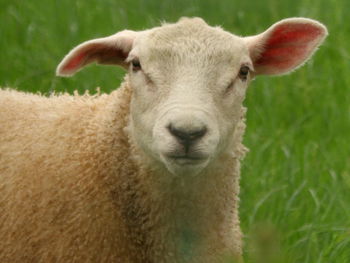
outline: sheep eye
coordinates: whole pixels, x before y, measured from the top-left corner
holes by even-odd
[[[244,81],[247,80],[248,75],[250,70],[248,66],[242,66],[240,69],[239,74],[239,78]]]
[[[134,59],[130,62],[132,63],[132,67],[133,71],[137,71],[141,70],[141,65],[139,60],[138,59]]]

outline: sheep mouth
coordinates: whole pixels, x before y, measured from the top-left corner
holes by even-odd
[[[176,176],[185,176],[183,175],[191,176],[195,176],[201,172],[208,164],[210,161],[210,156],[202,152],[191,152],[187,153],[181,152],[168,152],[168,153],[161,155],[162,161],[164,165],[165,165],[169,172]]]
[[[206,156],[202,154],[186,154],[182,155],[171,154],[167,155],[167,158],[170,159],[175,162],[182,165],[191,164],[202,162],[207,160],[207,156]]]

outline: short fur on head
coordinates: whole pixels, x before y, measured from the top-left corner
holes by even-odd
[[[232,260],[240,261],[242,252],[241,235],[238,216],[239,173],[241,160],[246,150],[242,143],[245,109],[242,105],[250,78],[260,74],[283,74],[289,72],[306,61],[327,36],[327,30],[323,25],[313,20],[302,18],[293,18],[280,21],[261,34],[249,37],[239,37],[216,27],[210,27],[200,18],[183,18],[179,22],[139,32],[125,30],[111,36],[84,42],[72,50],[57,67],[57,75],[70,76],[92,62],[123,66],[129,71],[122,86],[110,95],[92,96],[53,96],[49,98],[6,90],[0,91],[0,231],[2,241],[0,247],[0,260],[11,262],[166,262],[217,263]]]

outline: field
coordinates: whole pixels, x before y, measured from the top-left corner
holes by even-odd
[[[349,20],[350,0],[322,0],[318,1],[304,0],[264,0],[260,1],[216,0],[89,0],[54,0],[46,1],[0,0],[0,86],[47,94],[60,91],[72,92],[76,89],[81,93],[87,90],[94,92],[98,86],[106,93],[118,87],[124,73],[121,68],[92,66],[69,79],[54,77],[55,68],[62,58],[72,47],[85,40],[108,35],[123,29],[141,30],[158,25],[162,21],[175,21],[182,16],[200,16],[213,25],[222,25],[225,29],[240,35],[251,35],[261,32],[273,23],[285,17],[301,16],[318,19],[328,27],[330,35],[312,60],[293,74],[277,78],[259,77],[252,83],[245,103],[248,108],[247,125],[245,144],[251,150],[244,161],[242,170],[240,211],[242,227],[245,234],[245,257],[247,262],[264,263],[350,263],[350,43],[350,25]]]

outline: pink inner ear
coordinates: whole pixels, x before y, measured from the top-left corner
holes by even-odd
[[[281,24],[272,32],[265,45],[265,49],[259,58],[255,63],[256,65],[261,66],[278,67],[280,71],[286,71],[302,62],[310,54],[310,50],[317,44],[313,41],[319,37],[322,33],[321,29],[311,24]]]
[[[66,63],[61,70],[64,72],[74,72],[78,70],[82,67],[88,64],[93,62],[97,62],[101,64],[122,64],[127,57],[127,53],[122,50],[115,47],[104,44],[96,43],[91,43],[86,46],[81,48],[76,51],[73,50],[73,54],[68,58]]]
[[[91,43],[79,48],[75,51],[73,49],[73,53],[64,66],[62,70],[65,71],[70,72],[74,72],[78,70],[85,65],[93,61],[98,59],[98,54],[102,52],[100,51],[105,49],[105,45],[104,44],[96,43]]]
[[[87,52],[81,52],[81,53],[75,56],[63,67],[63,71],[73,71],[82,66],[83,65],[87,55]]]

